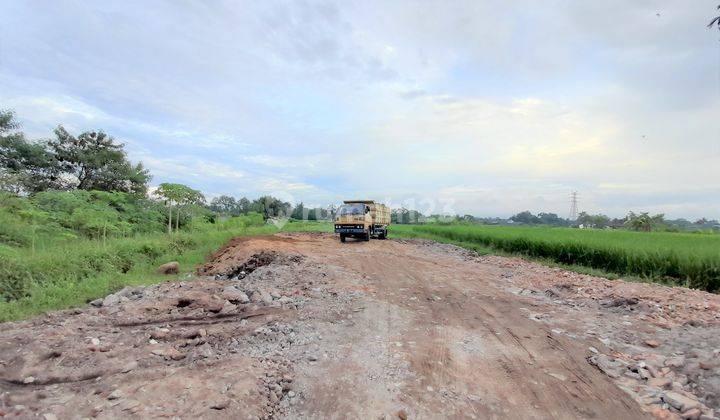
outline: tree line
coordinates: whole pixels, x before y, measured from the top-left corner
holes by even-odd
[[[690,221],[682,218],[676,219],[666,219],[664,214],[651,215],[647,212],[636,213],[631,211],[623,218],[612,218],[602,214],[590,214],[582,211],[575,220],[563,218],[554,213],[542,212],[535,214],[529,211],[522,211],[508,218],[490,217],[477,217],[470,215],[458,215],[452,216],[435,214],[427,217],[420,215],[419,222],[410,221],[413,223],[458,224],[508,225],[518,225],[587,228],[606,229],[624,229],[647,232],[654,231],[682,232],[686,231],[695,232],[707,232],[720,230],[720,222],[703,218],[694,221]]]
[[[543,225],[563,227],[572,227],[626,229],[645,232],[661,230],[666,231],[684,231],[717,230],[720,226],[720,221],[702,218],[693,222],[685,219],[666,219],[664,214],[658,214],[652,215],[647,212],[636,213],[631,211],[623,218],[611,218],[602,214],[590,214],[586,212],[579,213],[576,220],[564,219],[553,213],[539,213],[535,215],[529,211],[524,211],[512,216],[508,220],[514,223],[530,225]]]
[[[243,197],[237,199],[228,195],[222,195],[211,200],[208,207],[212,211],[220,215],[227,216],[236,216],[253,212],[262,214],[266,219],[275,218],[290,218],[300,220],[331,220],[335,214],[336,208],[333,204],[327,207],[311,207],[307,206],[302,202],[296,205],[289,203],[268,195],[262,196],[254,200]]]

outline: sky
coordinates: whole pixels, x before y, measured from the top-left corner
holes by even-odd
[[[73,133],[101,129],[125,144],[131,161],[141,161],[153,173],[152,185],[175,181],[201,190],[210,198],[223,194],[253,198],[268,193],[293,203],[324,205],[349,198],[368,198],[425,212],[507,217],[522,210],[569,215],[571,190],[579,193],[579,210],[623,217],[628,211],[662,213],[674,218],[720,218],[720,31],[705,26],[717,13],[718,0],[675,1],[575,0],[554,1],[306,1],[0,1],[0,109],[13,109],[29,138],[48,138],[59,123]]]

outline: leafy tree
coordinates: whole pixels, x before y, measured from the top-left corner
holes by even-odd
[[[127,215],[125,220],[133,226],[133,231],[138,232],[154,232],[162,230],[165,219],[163,206],[155,201],[143,197],[139,198],[135,196],[127,196],[128,201],[119,208],[120,211]],[[124,193],[115,193],[119,195]]]
[[[246,214],[252,211],[251,207],[252,203],[247,198],[243,197],[241,199],[237,201],[238,212],[241,214]]]
[[[546,225],[557,226],[562,226],[567,225],[567,221],[561,218],[555,213],[540,213],[536,216],[539,220],[539,223]]]
[[[263,214],[265,219],[280,217],[286,217],[291,214],[292,204],[280,200],[271,196],[262,196],[252,202],[251,206],[251,210]]]
[[[0,135],[3,135],[10,131],[15,130],[20,128],[20,124],[15,120],[15,115],[13,111],[9,110],[0,110]]]
[[[48,145],[50,151],[58,162],[63,173],[69,175],[71,179],[69,187],[87,190],[121,191],[138,195],[145,195],[150,177],[149,173],[141,164],[133,165],[128,160],[122,144],[116,143],[114,139],[101,131],[85,132],[76,137],[72,135],[61,125],[55,131],[55,139],[49,140]]]
[[[166,199],[166,204],[168,211],[168,233],[172,233],[172,210],[174,206],[176,210],[176,218],[175,229],[179,230],[181,206],[186,206],[198,204],[204,202],[204,197],[200,191],[191,188],[182,184],[170,183],[161,183],[156,191],[156,194]]]
[[[651,229],[650,217],[649,217],[648,213],[643,213],[639,215],[635,214],[634,212],[630,212],[626,218],[626,226],[634,230],[641,231],[650,231]]]
[[[391,212],[391,223],[404,224],[413,224],[422,223],[425,221],[425,217],[419,212],[415,210],[411,210],[404,208],[394,209]]]
[[[173,206],[177,206],[181,202],[183,195],[183,189],[189,188],[181,184],[169,183],[161,183],[155,192],[159,196],[166,199],[166,205],[168,212],[167,223],[168,221],[168,233],[172,233],[172,220],[173,222],[172,212]]]
[[[19,131],[20,125],[15,120],[13,111],[0,111],[0,189],[15,193],[27,192],[31,193],[52,188],[60,187],[60,169],[56,160],[46,149],[45,144],[29,142],[25,137],[23,133]]]
[[[310,209],[305,208],[303,203],[301,201],[292,211],[291,218],[298,220],[305,220],[309,218],[309,211]]]
[[[651,221],[653,228],[661,228],[666,227],[666,223],[664,214],[657,214],[651,217]]]
[[[222,195],[211,200],[210,206],[210,210],[214,212],[226,215],[239,215],[240,213],[238,203],[232,196]]]
[[[664,214],[658,214],[651,217],[646,211],[638,215],[631,211],[626,218],[626,225],[630,228],[634,230],[640,231],[644,231],[648,232],[655,228],[665,225]]]
[[[509,218],[514,222],[517,223],[532,224],[536,224],[540,223],[540,219],[529,211],[523,211]]]
[[[610,224],[610,218],[606,216],[601,214],[595,215],[591,215],[585,212],[581,212],[578,216],[577,223],[590,227],[600,228],[604,228]]]
[[[176,230],[179,229],[180,212],[182,208],[186,209],[190,216],[190,221],[193,221],[196,213],[201,212],[204,210],[202,206],[205,204],[205,197],[199,190],[195,190],[189,187],[185,192],[181,202],[182,207],[178,208],[178,211],[176,223]]]
[[[149,172],[140,163],[133,165],[128,160],[122,144],[117,143],[102,131],[82,133],[76,138],[60,125],[55,131],[55,138],[47,141],[33,142],[27,140],[19,129],[19,124],[15,121],[13,111],[0,111],[0,185],[3,189],[16,193],[26,192],[33,193],[53,189],[73,189],[115,191],[120,191],[142,196],[146,195],[148,182],[150,178]]]

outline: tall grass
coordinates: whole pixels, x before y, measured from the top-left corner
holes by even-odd
[[[179,261],[183,273],[192,272],[197,265],[203,263],[208,255],[236,236],[277,233],[281,229],[271,224],[265,224],[258,215],[233,218],[222,224],[210,225],[198,230],[175,233],[171,235],[159,233],[137,235],[133,237],[117,238],[108,241],[81,239],[67,241],[34,252],[28,248],[0,246],[0,322],[20,319],[50,310],[75,307],[114,292],[125,286],[148,284],[177,279],[183,276],[165,276],[154,274],[158,265],[170,261]],[[296,222],[284,225],[281,230],[328,231],[331,225],[326,223]]]
[[[648,233],[641,232],[530,227],[507,227],[472,225],[443,226],[439,225],[422,225],[418,226],[394,226],[393,231],[401,235],[410,235],[440,238],[463,244],[473,244],[506,252],[551,260],[564,265],[580,265],[622,275],[637,276],[665,283],[669,283],[714,292],[720,291],[720,235],[704,235],[656,232]]]

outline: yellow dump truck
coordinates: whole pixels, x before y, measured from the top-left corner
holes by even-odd
[[[346,200],[343,205],[339,207],[336,214],[335,221],[335,233],[339,233],[341,242],[345,242],[347,237],[354,237],[368,242],[372,236],[381,239],[386,239],[391,219],[390,208],[383,204],[375,202],[371,200]]]

